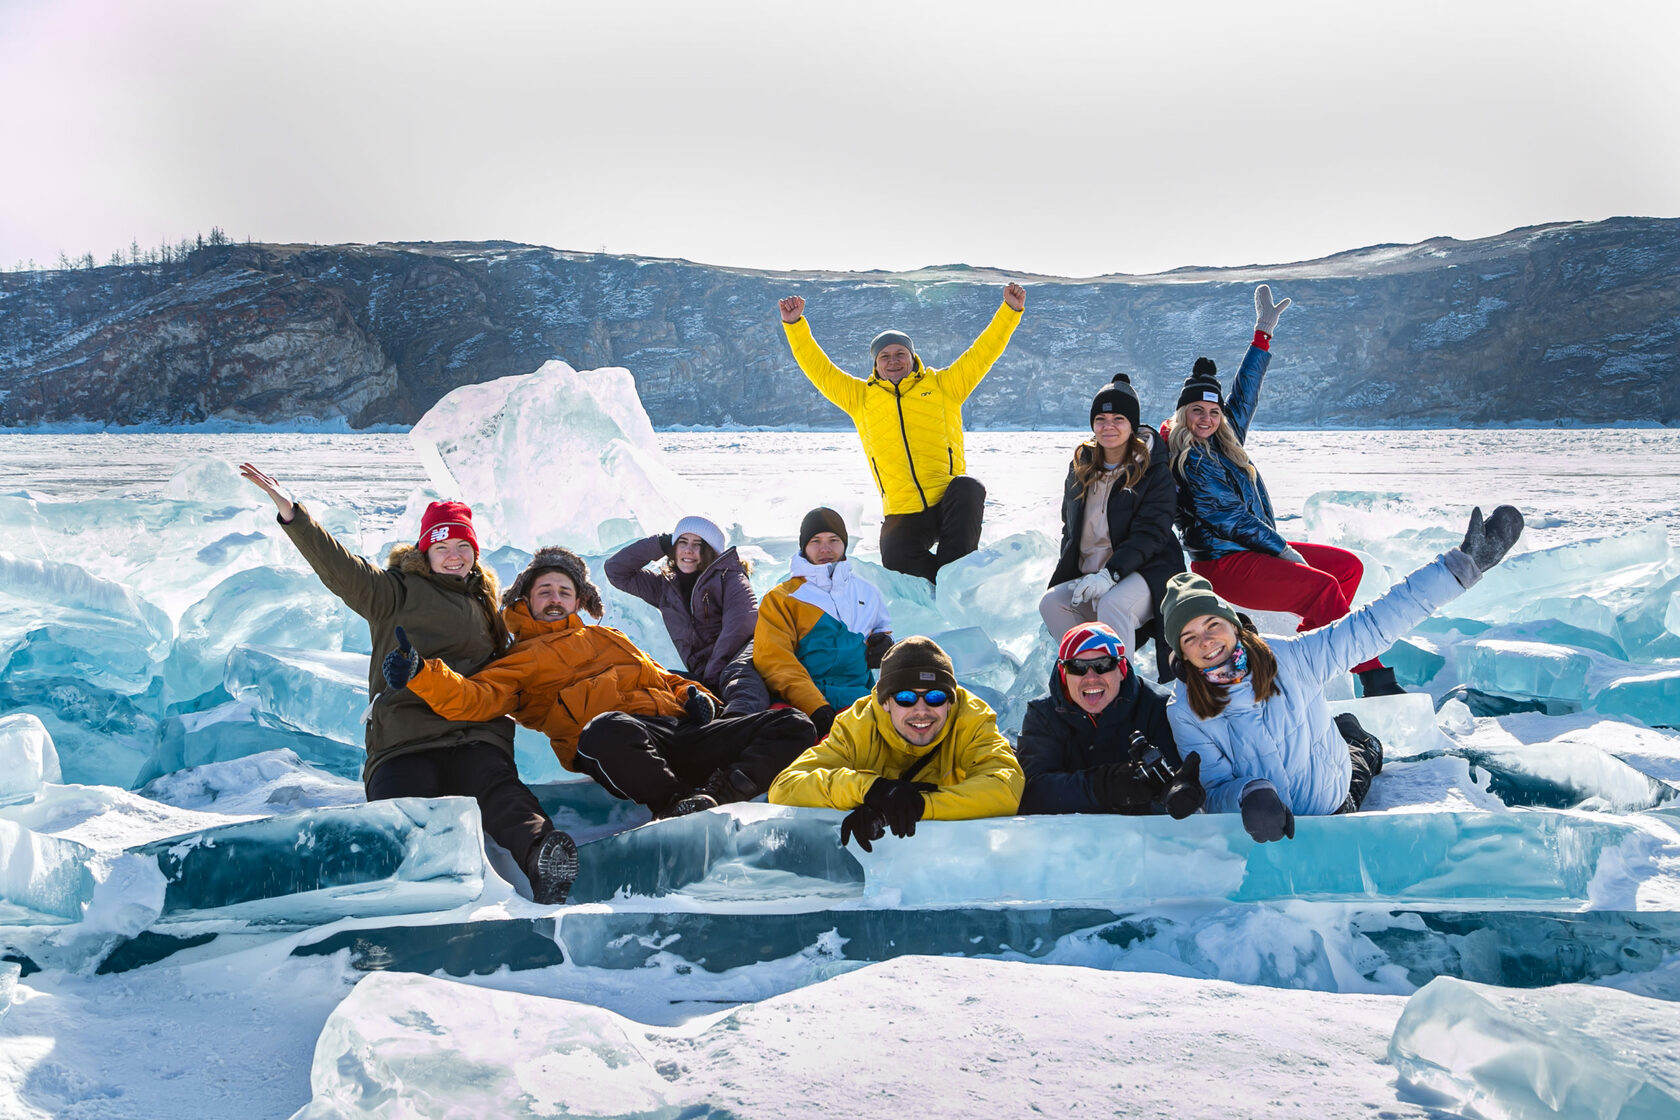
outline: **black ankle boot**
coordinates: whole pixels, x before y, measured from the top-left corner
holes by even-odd
[[[526,871],[532,890],[533,901],[541,905],[561,905],[566,901],[571,887],[577,877],[579,866],[576,845],[567,833],[557,830],[545,836],[527,857]]]
[[[1381,696],[1404,695],[1405,691],[1398,683],[1393,669],[1385,666],[1380,667],[1357,674],[1361,685],[1361,695],[1366,698]]]

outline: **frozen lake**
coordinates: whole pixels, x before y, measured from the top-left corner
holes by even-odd
[[[1407,521],[1458,525],[1469,504],[1518,503],[1530,516],[1524,545],[1533,548],[1601,535],[1653,521],[1665,526],[1671,543],[1680,544],[1680,431],[1648,429],[1354,431],[1259,431],[1249,440],[1287,534],[1310,494],[1326,490],[1397,494]],[[260,433],[0,434],[0,472],[6,490],[28,489],[61,500],[117,494],[160,496],[177,465],[198,455],[255,461],[305,495],[354,509],[375,533],[397,519],[413,489],[426,483],[426,471],[405,434]],[[849,504],[864,511],[864,539],[873,541],[880,513],[856,437],[850,430],[801,432],[665,432],[659,438],[677,470],[715,498],[710,514],[721,522],[737,521],[752,536],[786,535],[806,510],[817,504]],[[976,432],[968,435],[969,470],[988,486],[987,541],[1027,527],[1058,535],[1060,489],[1071,448],[1082,435],[1071,432]]]

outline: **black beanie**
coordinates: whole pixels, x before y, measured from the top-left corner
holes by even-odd
[[[840,514],[828,507],[819,507],[807,513],[801,523],[799,534],[799,551],[802,556],[811,538],[822,532],[832,532],[842,540],[843,545],[849,546],[849,538],[844,521]]]
[[[1090,418],[1093,425],[1097,415],[1106,413],[1122,415],[1129,420],[1135,432],[1140,425],[1140,406],[1138,397],[1125,373],[1117,373],[1109,385],[1098,391],[1092,401]]]
[[[911,636],[897,642],[887,652],[882,661],[875,690],[878,697],[884,702],[897,692],[903,690],[925,691],[929,689],[942,689],[954,695],[957,684],[952,660],[934,640],[922,636]]]
[[[1191,403],[1203,401],[1223,405],[1223,395],[1222,388],[1217,378],[1217,367],[1213,361],[1205,357],[1198,357],[1195,362],[1191,376],[1185,379],[1175,409],[1184,407]]]

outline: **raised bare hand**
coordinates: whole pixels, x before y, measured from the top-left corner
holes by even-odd
[[[1011,282],[1005,286],[1003,300],[1006,305],[1018,312],[1024,311],[1025,290],[1021,285]]]
[[[778,304],[783,322],[789,324],[797,322],[803,315],[805,302],[802,297],[790,296],[780,300]]]
[[[282,522],[291,522],[295,513],[295,505],[276,480],[248,462],[240,464],[240,473],[242,477],[265,492],[275,504]]]

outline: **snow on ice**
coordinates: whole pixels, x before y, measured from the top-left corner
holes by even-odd
[[[914,838],[843,850],[839,813],[741,804],[654,823],[556,765],[540,737],[521,734],[521,771],[559,825],[582,840],[581,873],[570,906],[544,909],[528,901],[523,878],[462,798],[365,804],[359,782],[369,643],[366,629],[306,569],[226,453],[178,462],[161,492],[0,496],[0,1116],[741,1115],[1124,1111],[1132,1115],[1663,1116],[1676,1114],[1680,993],[1680,563],[1661,519],[1672,514],[1654,498],[1643,522],[1616,533],[1593,518],[1591,500],[1533,480],[1514,500],[1543,525],[1521,552],[1390,651],[1410,695],[1333,706],[1356,714],[1388,749],[1364,813],[1300,820],[1294,841],[1256,846],[1233,818],[1004,818],[922,824]],[[543,543],[566,543],[599,562],[616,545],[701,511],[730,528],[761,594],[786,574],[798,516],[817,503],[851,519],[857,570],[883,588],[899,634],[934,635],[1011,734],[1046,685],[1055,649],[1035,610],[1054,555],[1067,434],[1020,437],[986,470],[986,437],[971,454],[998,510],[979,551],[926,584],[879,568],[874,513],[855,449],[800,456],[801,433],[685,437],[699,449],[691,462],[662,450],[625,372],[552,364],[447,396],[411,434],[428,485],[405,465],[395,496],[364,500],[274,468],[353,549],[382,558],[436,494],[473,504],[484,553],[505,580]],[[1368,561],[1360,602],[1458,541],[1467,486],[1445,471],[1426,490],[1330,490],[1318,447],[1339,433],[1283,436],[1264,453],[1274,495],[1300,511],[1299,535],[1355,549]],[[676,665],[657,612],[600,582],[611,624]],[[347,474],[377,476],[389,465],[390,439]],[[1577,501],[1579,518],[1538,506]]]

